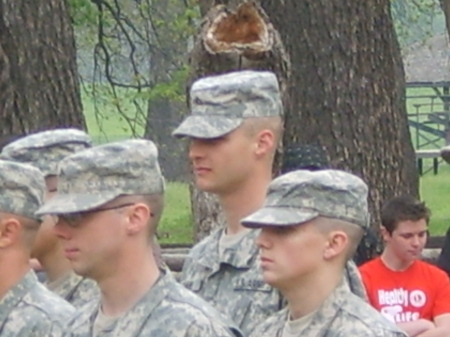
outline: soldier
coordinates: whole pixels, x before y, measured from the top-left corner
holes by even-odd
[[[321,146],[309,144],[294,144],[287,148],[283,156],[282,173],[285,173],[296,170],[305,170],[316,171],[326,169],[330,167],[325,149]],[[360,256],[359,251],[365,247],[360,244],[357,249],[353,258],[348,261],[345,269],[346,279],[352,292],[364,299],[368,301],[367,295],[363,285],[362,279],[354,260],[358,261]],[[370,228],[368,228],[365,234],[366,237],[373,240],[374,236]]]
[[[186,259],[181,276],[181,283],[211,303],[223,313],[230,317],[238,324],[245,334],[249,334],[255,325],[273,313],[283,308],[284,302],[279,292],[263,282],[258,256],[258,250],[254,242],[259,232],[242,227],[240,220],[262,206],[267,188],[272,178],[272,165],[276,149],[282,134],[282,106],[278,83],[274,74],[269,72],[243,71],[200,79],[192,85],[190,96],[192,114],[173,132],[174,136],[190,138],[189,156],[193,167],[196,185],[199,189],[217,195],[225,217],[225,224],[193,248]]]
[[[367,303],[350,291],[343,279],[343,271],[347,261],[353,254],[369,222],[367,198],[368,190],[366,184],[359,178],[351,174],[335,170],[326,170],[314,172],[303,170],[297,170],[276,178],[269,186],[264,206],[241,221],[247,228],[262,228],[261,232],[257,240],[264,280],[281,291],[287,301],[287,308],[274,315],[258,326],[251,336],[257,337],[322,336],[332,337],[345,336],[407,336],[394,325],[385,319]]]
[[[41,205],[45,190],[44,179],[40,171],[28,165],[0,160],[0,319],[0,336],[5,337],[44,337],[61,337],[66,324],[75,311],[71,305],[56,295],[52,293],[39,283],[34,273],[29,267],[30,252],[40,224],[40,219],[33,214]]]
[[[39,169],[44,174],[47,190],[45,199],[49,199],[56,193],[57,183],[57,167],[60,161],[67,156],[81,150],[91,147],[91,139],[85,132],[75,129],[58,129],[33,134],[15,141],[6,146],[0,155],[3,159],[30,164]],[[46,287],[60,296],[76,307],[79,307],[91,299],[99,296],[98,288],[93,281],[77,275],[72,271],[70,263],[65,257],[60,243],[53,230],[56,218],[49,216],[45,216],[32,250],[32,257],[38,260],[46,274],[47,278]]]
[[[54,229],[61,241],[65,254],[77,274],[94,279],[101,290],[101,300],[87,303],[70,324],[69,336],[156,336],[160,337],[241,336],[240,331],[226,324],[221,315],[204,301],[177,283],[170,273],[158,268],[156,260],[152,253],[155,230],[163,209],[164,182],[157,159],[157,149],[152,142],[145,140],[130,140],[100,146],[76,153],[62,160],[59,167],[58,188],[56,195],[41,208],[38,213],[57,215],[59,219]]]

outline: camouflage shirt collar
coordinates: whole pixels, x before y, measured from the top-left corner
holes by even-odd
[[[251,230],[240,240],[233,245],[225,249],[223,256],[219,256],[219,245],[220,239],[224,231],[223,227],[212,234],[211,235],[208,245],[208,254],[203,254],[197,262],[204,266],[214,270],[214,266],[219,267],[222,263],[230,265],[236,268],[251,268],[258,255],[258,249],[255,243],[256,238],[259,234],[260,230]]]
[[[38,284],[37,278],[34,272],[30,270],[26,274],[20,281],[20,282],[7,292],[5,296],[0,301],[0,332],[2,326],[8,317],[11,311],[20,303],[27,293],[29,293],[32,288]]]
[[[171,273],[161,270],[161,273],[156,282],[132,308],[119,318],[114,329],[118,331],[127,331],[127,336],[138,336],[142,326],[135,323],[137,322],[146,323],[146,317],[150,316],[152,311],[162,302],[169,292],[172,284],[177,284]],[[92,334],[92,327],[101,304],[99,300],[95,305],[83,307],[83,310],[79,311],[80,317],[71,329],[79,331],[83,331],[88,327]]]
[[[60,281],[52,290],[55,293],[68,301],[70,300],[84,279],[80,276],[76,274],[72,271],[71,270],[68,274],[63,276]]]

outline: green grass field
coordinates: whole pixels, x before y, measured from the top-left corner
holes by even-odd
[[[142,117],[132,109],[132,105],[126,98],[120,102],[125,111],[126,117],[132,117],[136,122],[130,127],[125,118],[118,115],[116,111],[117,100],[103,100],[96,105],[101,114],[96,117],[94,104],[92,98],[85,93],[83,97],[84,110],[89,132],[96,144],[129,138],[133,136],[132,128],[134,128],[137,135],[142,135],[144,128]],[[175,182],[169,182],[167,187],[165,209],[159,229],[160,241],[164,244],[170,243],[185,244],[192,243],[193,232],[188,185]],[[442,235],[450,224],[450,166],[443,161],[440,166],[438,175],[434,175],[430,172],[421,177],[420,188],[422,198],[433,211],[430,228],[432,235]],[[414,104],[424,104],[429,103],[429,99],[409,99],[408,104],[408,112],[415,112]],[[435,93],[430,89],[408,89],[408,95],[432,95]],[[431,168],[432,160],[424,160],[424,169]],[[416,145],[416,133],[411,129],[411,136],[415,147]],[[132,96],[125,93],[125,97]]]

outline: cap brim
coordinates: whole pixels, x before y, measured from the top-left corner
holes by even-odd
[[[295,208],[282,207],[264,207],[241,220],[242,226],[250,228],[258,228],[272,226],[291,226],[303,223],[311,220],[319,216],[319,213],[315,211]]]
[[[191,115],[185,119],[175,131],[171,134],[176,137],[187,137],[209,139],[221,137],[229,133],[239,127],[243,123],[243,118],[230,118],[218,115],[213,116],[209,115]]]
[[[112,200],[117,197],[117,193],[104,193],[100,195],[80,194],[57,194],[45,203],[36,213],[37,216],[40,216],[48,214],[66,214],[71,213],[88,211],[98,207]]]

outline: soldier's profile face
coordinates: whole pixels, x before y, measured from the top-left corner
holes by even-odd
[[[124,209],[131,204],[125,205],[117,205],[113,207],[102,206],[94,210],[77,214],[78,221],[75,226],[74,223],[69,223],[67,219],[72,218],[74,214],[62,215],[58,217],[58,221],[54,228],[55,233],[61,241],[64,253],[66,257],[71,263],[73,269],[77,274],[97,279],[109,269],[114,268],[114,262],[120,251],[123,243],[127,235],[125,228],[127,216]]]
[[[230,133],[220,138],[208,139],[191,138],[189,148],[189,156],[197,187],[201,190],[218,194],[223,194],[235,189],[251,175],[253,171],[255,160],[254,149],[255,151],[255,143],[253,139],[249,137],[243,129],[240,127]]]
[[[281,226],[275,226],[263,227],[256,243],[260,249],[261,268],[263,272],[264,280],[271,285],[281,290],[292,288],[301,283],[301,279],[312,276],[323,262],[323,253],[326,242],[325,236],[314,225],[313,221],[297,225],[283,227]]]

